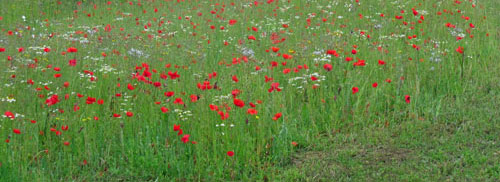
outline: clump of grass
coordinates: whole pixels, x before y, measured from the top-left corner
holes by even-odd
[[[497,22],[496,1],[475,2],[469,1],[430,2],[374,1],[226,1],[24,1],[6,2],[0,9],[0,115],[0,177],[6,181],[155,181],[174,180],[178,181],[331,180],[493,180],[499,178],[498,153],[498,113],[496,109],[499,93],[498,65],[494,63],[498,57],[500,29]]]

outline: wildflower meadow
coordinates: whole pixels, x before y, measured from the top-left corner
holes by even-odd
[[[308,181],[499,181],[500,175],[500,1],[493,0],[81,0],[3,0],[0,6],[0,181]]]

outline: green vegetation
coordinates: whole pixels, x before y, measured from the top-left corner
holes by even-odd
[[[500,57],[500,1],[441,1],[327,0],[251,0],[196,0],[88,1],[19,0],[3,2],[0,10],[0,181],[498,181],[500,177],[500,67],[497,62]]]

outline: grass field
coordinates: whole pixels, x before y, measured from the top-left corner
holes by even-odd
[[[255,0],[153,0],[114,1],[17,0],[1,2],[0,16],[0,181],[500,181],[500,35],[500,1],[492,0]]]

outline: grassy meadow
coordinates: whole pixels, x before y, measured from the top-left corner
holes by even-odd
[[[0,181],[499,181],[500,176],[500,1],[493,0],[161,0],[101,1],[97,0],[14,0],[0,2]]]

